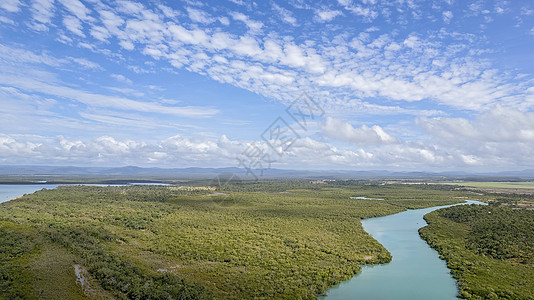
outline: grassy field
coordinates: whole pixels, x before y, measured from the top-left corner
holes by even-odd
[[[469,195],[446,186],[381,185],[358,182],[348,182],[313,185],[306,182],[255,182],[229,185],[215,193],[209,190],[154,186],[106,187],[73,186],[41,191],[0,205],[0,221],[3,239],[0,273],[3,279],[0,298],[22,293],[22,298],[66,299],[82,299],[86,296],[75,282],[74,265],[80,266],[87,271],[93,294],[101,298],[113,297],[121,299],[312,299],[333,285],[352,276],[359,271],[361,264],[389,262],[390,254],[362,229],[359,219],[391,214],[410,208],[418,208],[454,203]],[[386,199],[382,201],[349,198],[359,196]]]
[[[481,182],[468,181],[464,182],[453,182],[441,183],[439,184],[468,186],[471,187],[487,189],[534,189],[534,182]]]
[[[534,210],[534,182],[458,182],[456,183],[442,183],[443,185],[458,186],[464,186],[476,193],[478,197],[482,197],[487,200],[488,203],[492,203],[497,205],[511,207],[519,209],[523,209]]]
[[[468,299],[534,299],[534,211],[513,209],[504,207],[484,206],[458,206],[435,211],[425,216],[429,225],[420,229],[421,236],[447,260],[447,265],[458,282],[460,289],[460,297]]]

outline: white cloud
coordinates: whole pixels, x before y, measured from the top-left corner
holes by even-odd
[[[116,80],[130,84],[134,83],[129,79],[124,76],[125,75],[117,74],[111,74],[110,76],[116,79]]]
[[[254,57],[260,55],[258,54],[262,54],[262,50],[261,50],[257,41],[251,37],[243,36],[232,46],[231,47],[235,52],[241,55]]]
[[[51,56],[45,53],[39,55],[27,50],[11,47],[4,45],[0,45],[0,57],[5,64],[20,64],[24,63],[37,64],[41,64],[49,66],[56,67],[64,63],[65,61]]]
[[[297,21],[295,17],[293,16],[292,12],[286,9],[281,7],[275,3],[273,3],[272,6],[274,11],[276,11],[279,15],[281,20],[284,22],[292,25],[295,26],[297,25]]]
[[[229,19],[226,17],[219,17],[218,20],[220,23],[226,26],[228,26],[230,23]]]
[[[37,30],[47,30],[52,19],[63,20],[68,32],[59,26],[58,34],[65,43],[106,55],[109,60],[125,62],[125,67],[137,73],[155,72],[160,65],[169,63],[176,69],[189,71],[284,102],[290,101],[303,90],[313,92],[328,111],[335,113],[336,118],[353,119],[350,114],[427,115],[417,123],[434,139],[425,145],[400,141],[390,134],[391,127],[365,126],[356,127],[339,119],[329,118],[321,126],[323,136],[352,144],[348,150],[308,138],[299,139],[287,153],[298,162],[323,161],[344,166],[390,166],[428,163],[434,165],[473,165],[514,160],[505,150],[519,157],[531,156],[532,116],[526,112],[534,107],[530,81],[510,80],[511,76],[493,69],[488,63],[476,56],[484,51],[477,46],[482,39],[476,36],[443,30],[420,34],[401,31],[385,33],[385,29],[371,28],[367,25],[332,37],[329,33],[303,34],[302,38],[271,31],[265,24],[254,20],[253,4],[249,5],[246,15],[240,12],[229,13],[233,22],[244,22],[249,32],[241,31],[239,26],[225,27],[231,21],[226,17],[212,16],[193,4],[187,10],[191,23],[183,13],[161,6],[119,1],[112,7],[95,1],[61,0],[64,7],[51,7],[51,1],[29,0],[31,21],[21,23]],[[144,113],[198,118],[215,116],[219,110],[209,107],[178,106],[174,103],[164,103],[148,91],[144,94],[134,90],[114,87],[104,88],[126,95],[122,97],[88,92],[88,88],[74,89],[74,82],[62,83],[51,69],[66,69],[75,63],[89,70],[102,69],[99,64],[85,59],[70,57],[58,59],[45,52],[36,53],[0,44],[1,72],[0,81],[17,91],[11,91],[14,99],[29,97],[23,108],[39,94],[49,99],[59,99],[82,109],[77,112],[85,122],[150,126],[150,121],[143,120]],[[100,145],[101,153],[145,153],[143,157],[153,162],[162,157],[183,161],[172,153],[180,153],[194,160],[195,152],[216,162],[216,151],[232,152],[216,140],[190,138],[183,135],[149,145],[109,136],[93,141],[62,141],[66,148],[75,149]],[[305,8],[316,14],[316,20],[328,22],[344,14],[349,18],[372,20],[380,13],[386,22],[395,22],[393,14],[423,18],[415,1],[384,2],[339,0],[340,10]],[[424,106],[439,104],[445,112],[449,108],[481,112],[481,117],[472,120],[464,118],[434,118],[444,112],[421,109],[414,101],[421,101]],[[12,148],[55,149],[52,142],[18,139],[12,136],[4,142]],[[135,50],[159,62],[145,67],[132,65],[129,52],[124,50]],[[286,24],[298,25],[292,12],[274,3],[270,6]],[[450,22],[455,15],[449,10],[440,11],[433,16],[435,21]],[[478,14],[489,17],[482,0],[470,6]],[[491,139],[491,133],[496,133],[515,148]],[[15,69],[33,72],[31,76],[13,76]],[[124,75],[112,74],[118,81],[131,82]],[[246,141],[232,141],[226,140],[235,147],[246,145]],[[81,43],[73,43],[73,35],[85,37]],[[325,28],[341,28],[336,24],[326,24]],[[505,115],[512,116],[517,124],[505,119]],[[145,96],[146,102],[129,98]],[[63,117],[60,122],[76,123]],[[509,111],[512,106],[524,112]],[[50,105],[41,97],[42,105]],[[60,121],[50,118],[49,123]]]
[[[62,3],[64,7],[79,19],[85,21],[92,21],[93,19],[90,15],[91,11],[81,2],[78,0],[57,0]]]
[[[328,22],[332,20],[338,16],[343,14],[342,13],[342,12],[338,10],[337,10],[320,9],[315,11],[315,19],[320,22]]]
[[[238,36],[221,31],[215,32],[198,27],[188,28],[187,24],[179,25],[137,3],[118,1],[117,9],[127,15],[119,16],[103,6],[97,8],[100,24],[96,22],[83,23],[91,27],[89,33],[98,40],[109,43],[112,36],[117,37],[119,46],[130,51],[138,47],[142,53],[158,60],[165,59],[176,68],[185,68],[191,71],[206,74],[216,80],[250,90],[265,96],[282,100],[293,97],[292,93],[300,89],[315,90],[321,89],[336,97],[355,98],[382,97],[399,101],[417,101],[428,100],[462,109],[481,109],[503,99],[507,94],[521,94],[521,87],[505,84],[505,79],[496,75],[484,65],[469,57],[462,57],[462,48],[440,48],[439,43],[414,34],[408,36],[385,34],[377,35],[377,31],[363,32],[354,38],[342,35],[331,42],[318,45],[310,41],[298,45],[287,37],[276,37],[271,35],[261,38],[249,34],[262,29],[264,24],[253,21],[246,15],[235,12],[231,14],[234,19],[246,23],[251,32]],[[84,34],[81,25],[73,16],[67,22],[69,30],[77,35]],[[342,1],[342,5],[353,5],[347,1]],[[506,101],[517,101],[508,97]],[[413,57],[421,58],[414,62]],[[93,45],[92,51],[98,51]]]
[[[420,121],[424,128],[430,131],[435,135],[448,140],[448,143],[456,139],[458,143],[462,144],[467,141],[478,142],[483,141],[504,143],[515,142],[534,143],[534,113],[530,112],[523,112],[508,108],[498,106],[494,109],[479,115],[475,120],[469,120],[462,118],[446,118],[424,119]]]
[[[494,6],[494,12],[498,14],[503,14],[510,11],[509,7],[507,7],[510,3],[507,1],[497,1]]]
[[[387,167],[405,169],[437,169],[442,171],[448,168],[466,165],[478,164],[480,158],[467,154],[449,154],[434,147],[420,144],[387,144],[372,150],[366,150],[362,148],[341,149],[330,144],[312,139],[308,137],[297,139],[293,145],[285,151],[282,157],[272,153],[264,142],[232,140],[223,135],[218,138],[195,138],[177,135],[148,143],[105,135],[83,140],[66,138],[62,136],[51,138],[36,136],[13,136],[0,134],[0,162],[6,162],[6,156],[10,159],[9,163],[32,163],[37,162],[50,164],[65,163],[100,165],[132,164],[142,166],[150,165],[168,167],[215,166],[238,166],[237,156],[244,159],[242,152],[253,142],[258,147],[270,154],[271,168],[287,168],[308,169],[312,166],[316,169],[338,169]],[[265,162],[264,168],[268,168],[269,164]],[[260,171],[256,170],[258,176]]]
[[[364,17],[364,21],[365,20],[369,22],[378,17],[378,12],[372,7],[365,7],[361,5],[354,5],[351,0],[338,0],[338,3],[345,9],[358,16]],[[363,4],[367,4],[365,0]],[[375,4],[373,3],[368,3],[371,4]],[[370,1],[368,2],[372,2],[374,1]]]
[[[0,133],[0,161],[7,162],[6,158],[10,157],[25,156],[29,156],[31,157],[35,155],[40,145],[39,143],[27,142],[21,142],[8,135]]]
[[[47,24],[48,26],[51,22],[51,20],[54,15],[54,5],[53,7],[54,0],[33,0],[31,8],[32,16],[33,20],[38,24],[34,24],[33,28],[38,29],[36,30],[43,31],[48,30]]]
[[[442,13],[443,21],[447,24],[449,24],[451,20],[453,17],[453,13],[450,11],[445,11]]]
[[[112,12],[111,11],[102,9],[98,11],[100,16],[100,20],[109,31],[114,34],[122,38],[123,38],[124,32],[118,28],[121,26],[125,23],[123,19],[117,15]]]
[[[219,30],[215,31],[167,20],[138,3],[118,1],[118,10],[127,14],[120,16],[104,8],[97,9],[103,26],[96,23],[91,24],[91,35],[102,41],[109,42],[111,36],[117,37],[119,46],[130,51],[138,47],[142,53],[158,60],[167,60],[174,67],[210,76],[214,79],[280,100],[290,98],[294,89],[325,90],[331,95],[353,98],[382,97],[399,101],[417,101],[428,100],[462,109],[480,109],[502,99],[506,94],[521,94],[521,86],[507,85],[502,76],[497,76],[483,64],[470,55],[464,54],[470,47],[460,47],[458,43],[445,48],[438,41],[415,34],[402,35],[384,34],[378,35],[376,30],[362,32],[353,38],[348,35],[339,36],[331,42],[318,45],[311,41],[297,45],[291,38],[269,35],[261,38],[257,35],[264,25],[239,12],[230,13],[234,20],[244,22],[250,30],[242,35],[235,35]],[[442,31],[438,34],[464,42],[468,40],[461,35]],[[470,37],[468,43],[475,43],[476,37]],[[342,1],[341,5],[352,5],[350,1]],[[198,9],[189,10],[194,16]],[[287,82],[291,82],[293,86],[287,86]],[[421,58],[414,62],[413,57]]]
[[[63,18],[63,23],[68,30],[77,35],[81,37],[85,37],[85,35],[83,32],[83,28],[81,23],[79,19],[75,17],[71,16],[67,16]]]
[[[177,11],[165,5],[159,4],[158,7],[166,17],[170,18],[174,18],[180,15],[181,14]]]
[[[228,0],[231,2],[238,5],[245,5],[245,2],[242,0]]]
[[[534,9],[531,9],[527,7],[522,7],[520,13],[520,15],[525,16],[529,16],[534,14]]]
[[[91,36],[102,42],[107,42],[107,39],[111,37],[111,35],[109,31],[104,27],[100,26],[93,26],[90,31]]]
[[[15,25],[15,22],[12,20],[6,17],[2,16],[0,16],[0,22],[7,24],[14,25]]]
[[[124,40],[119,42],[119,45],[126,50],[130,50],[130,51],[134,49],[135,47],[135,45],[130,41]]]
[[[68,57],[66,58],[68,59],[83,67],[83,68],[97,70],[104,70],[100,65],[96,63],[84,58]]]
[[[376,125],[369,127],[363,124],[361,127],[355,128],[349,123],[341,120],[330,117],[326,117],[325,123],[321,124],[322,133],[328,137],[342,141],[353,143],[360,145],[375,145],[395,143],[398,141],[395,138],[384,131],[380,126]]]
[[[194,139],[177,135],[154,143],[149,144],[128,139],[120,139],[107,135],[85,140],[71,139],[61,136],[54,138],[49,138],[37,136],[13,136],[0,134],[0,162],[6,163],[9,156],[9,163],[36,163],[39,159],[43,162],[54,164],[73,163],[78,165],[82,163],[94,165],[116,165],[121,163],[141,165],[155,165],[169,167],[178,167],[203,165],[203,161],[222,166],[233,165],[236,153],[243,144],[230,141],[224,135],[218,141]],[[27,161],[28,156],[37,161]],[[120,157],[120,163],[116,159]]]
[[[21,9],[19,7],[20,3],[19,0],[2,0],[0,3],[0,7],[9,12],[17,12]]]
[[[189,7],[186,8],[190,19],[194,22],[196,22],[204,24],[208,24],[213,23],[216,19],[212,17],[207,13],[203,11]]]
[[[131,95],[137,97],[142,97],[146,96],[146,94],[137,90],[128,88],[120,88],[112,86],[113,87],[106,87],[110,90],[115,91],[121,93],[125,95]],[[126,82],[130,84],[129,82],[132,82],[127,78],[125,78]]]
[[[197,118],[202,118],[211,117],[219,112],[215,109],[206,107],[184,106],[182,107],[174,106],[164,106],[154,102],[137,101],[126,98],[105,95],[87,92],[82,90],[78,90],[68,87],[46,83],[27,78],[18,77],[6,75],[0,75],[0,83],[16,87],[26,91],[37,92],[65,98],[82,103],[90,107],[100,107],[128,111],[134,111],[150,113],[167,114],[184,117]]]
[[[132,140],[118,141],[114,138],[109,136],[103,136],[95,139],[94,146],[99,155],[116,156],[116,155],[121,156],[128,153],[133,150],[139,147],[139,144]]]
[[[188,30],[180,25],[171,25],[167,29],[171,36],[173,38],[177,41],[188,44],[192,44],[194,45],[199,44],[204,46],[208,44],[209,37],[204,31],[197,29],[192,30]]]
[[[261,22],[252,20],[247,16],[239,12],[231,12],[230,14],[231,16],[234,20],[243,22],[249,29],[251,33],[255,33],[259,32],[262,28],[263,27],[263,23]]]
[[[474,15],[479,15],[483,10],[483,2],[479,0],[469,5],[469,8]]]
[[[467,164],[477,164],[502,168],[503,166],[517,164],[527,166],[532,165],[530,159],[534,154],[534,112],[525,112],[498,106],[492,110],[481,114],[471,120],[463,118],[419,118],[417,124],[429,133],[436,145],[459,157]]]

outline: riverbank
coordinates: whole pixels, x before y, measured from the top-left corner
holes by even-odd
[[[362,227],[392,254],[392,261],[384,265],[363,266],[361,272],[348,281],[342,283],[328,290],[325,297],[319,298],[329,300],[350,299],[455,299],[458,292],[455,281],[450,274],[444,261],[440,259],[438,253],[432,249],[419,237],[418,229],[426,225],[423,216],[432,211],[451,206],[439,206],[424,209],[410,210],[393,215],[362,220]],[[472,200],[466,203],[474,203]]]
[[[468,299],[534,299],[534,211],[491,206],[485,207],[473,207],[465,206],[450,208],[433,212],[424,216],[429,225],[420,229],[420,234],[446,261],[460,288],[460,297]]]

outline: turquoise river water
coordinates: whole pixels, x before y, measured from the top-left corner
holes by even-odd
[[[455,279],[451,275],[445,261],[440,259],[438,253],[427,245],[419,236],[418,229],[426,225],[423,216],[428,213],[437,209],[452,206],[448,205],[423,209],[411,210],[392,215],[361,220],[363,227],[369,233],[387,249],[392,254],[392,261],[387,264],[367,266],[363,266],[361,272],[352,278],[333,287],[326,292],[326,296],[320,297],[320,299],[329,300],[345,299],[380,300],[388,299],[405,300],[430,299],[434,300],[457,299],[458,290]],[[485,204],[481,202],[468,200],[465,204]]]

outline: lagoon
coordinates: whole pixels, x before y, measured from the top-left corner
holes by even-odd
[[[395,299],[400,300],[429,299],[442,300],[457,299],[458,289],[455,281],[446,265],[445,261],[440,259],[438,252],[431,248],[419,236],[418,229],[427,225],[423,218],[424,215],[437,209],[448,207],[454,205],[449,205],[422,209],[410,210],[387,216],[361,220],[364,229],[386,248],[392,254],[392,261],[387,264],[363,266],[361,272],[352,278],[337,285],[328,290],[325,296],[318,298],[327,300],[346,299],[363,299],[367,300],[378,299]],[[465,204],[485,204],[481,202],[468,200]]]
[[[38,191],[44,188],[48,189],[52,189],[58,187],[58,184],[0,184],[0,203],[5,202],[24,195],[25,194],[30,194],[36,191]],[[133,183],[119,184],[82,184],[89,186],[103,186],[101,187],[110,186],[118,186],[141,185],[163,185],[167,186],[171,184],[166,183],[162,183],[156,182],[157,183],[131,182]],[[61,184],[64,185],[77,185],[75,184]]]
[[[0,184],[0,203],[5,202],[24,195],[25,194],[30,194],[36,191],[43,189],[43,188],[50,189],[56,188],[59,185],[55,184]]]

